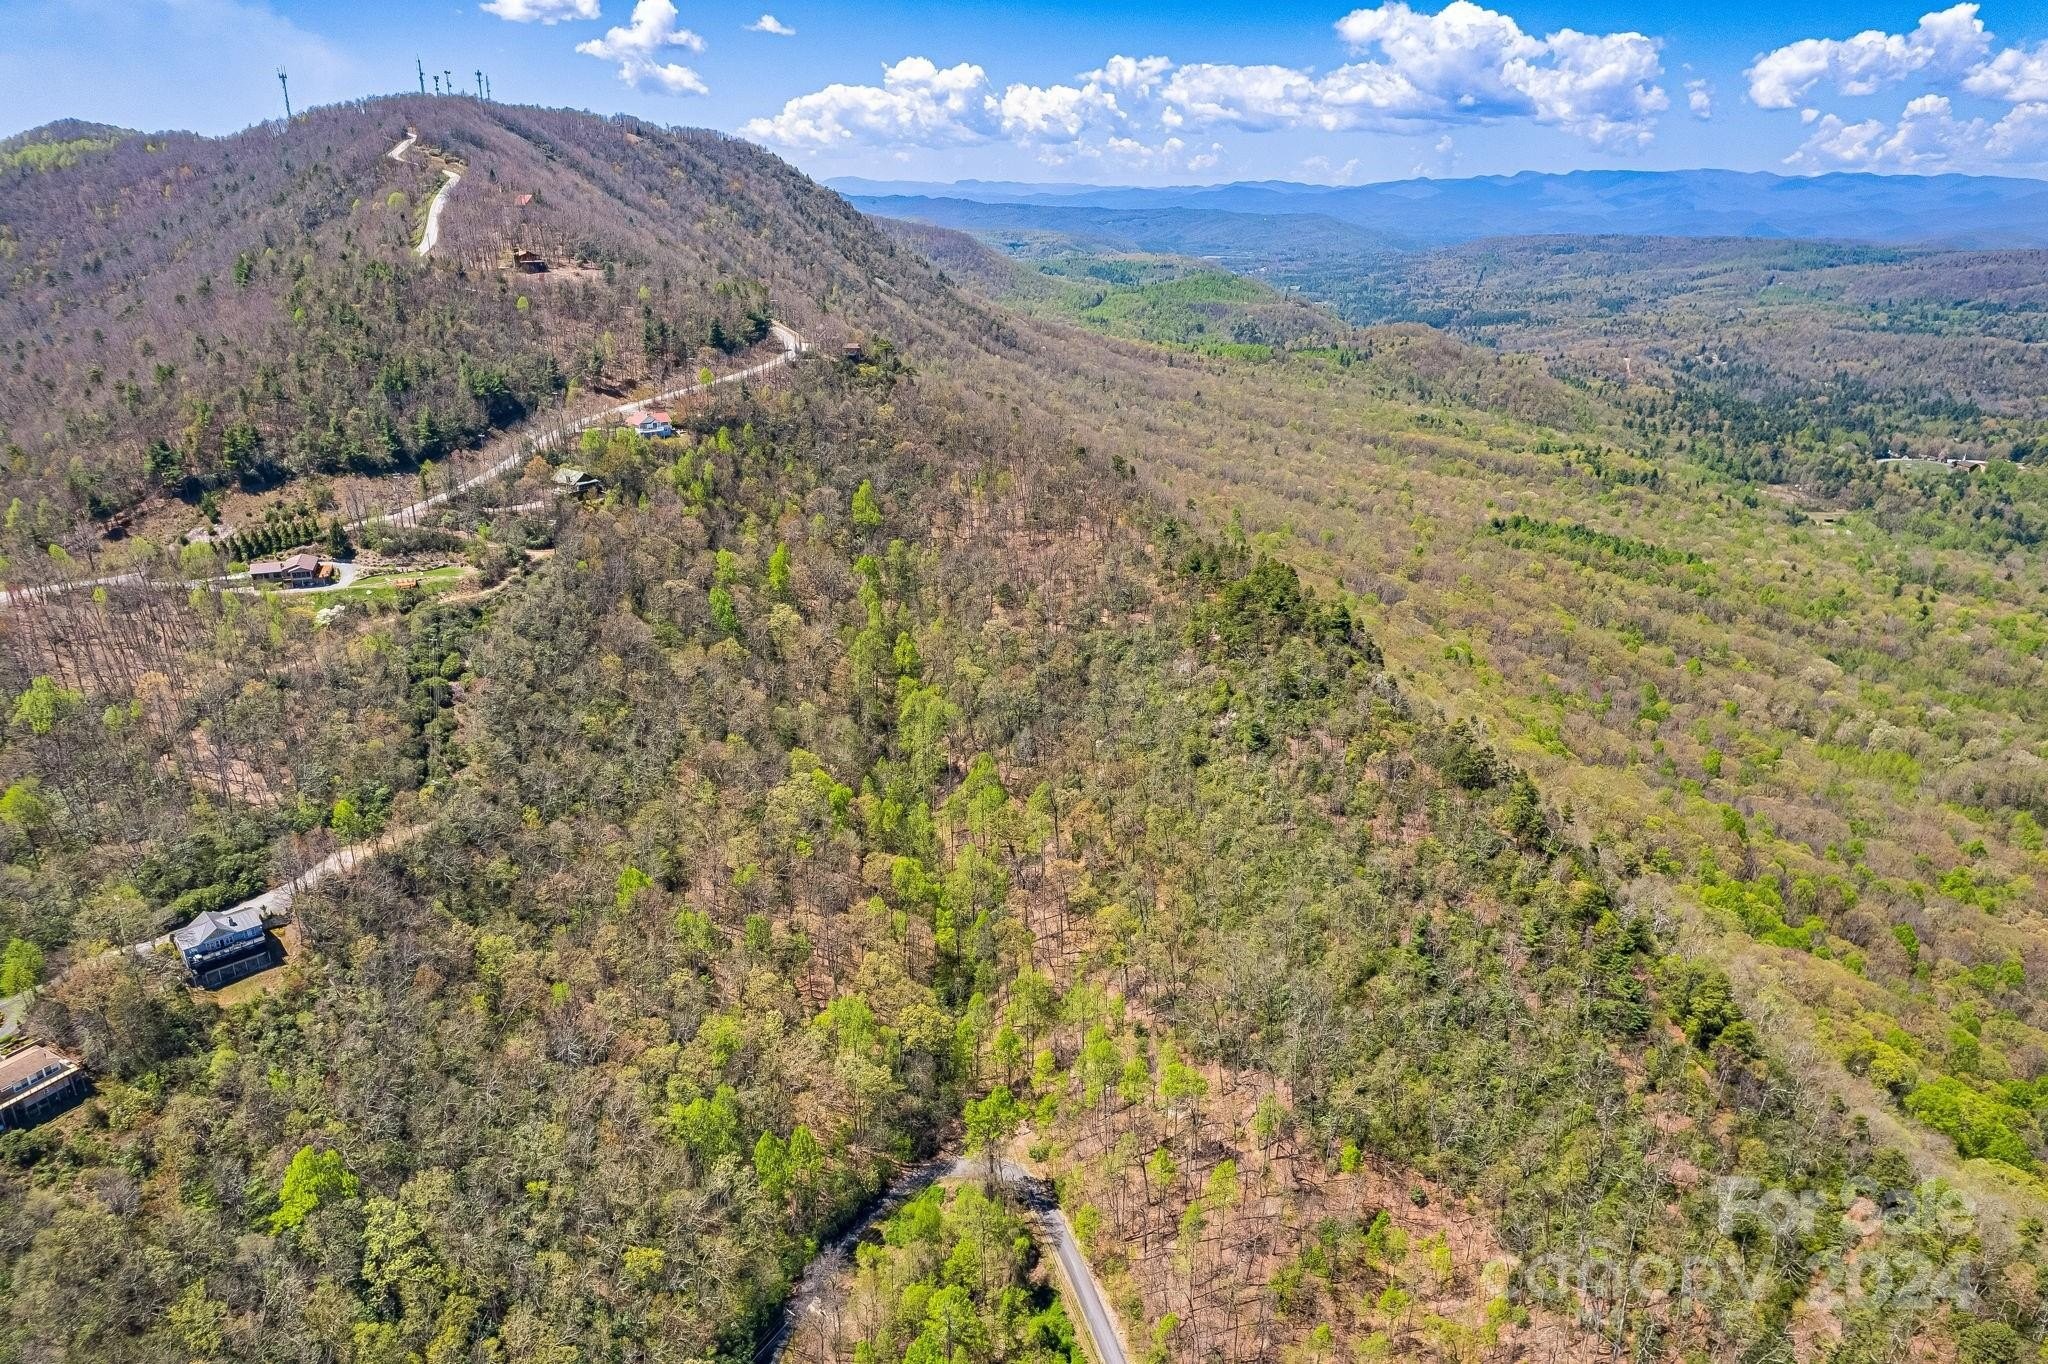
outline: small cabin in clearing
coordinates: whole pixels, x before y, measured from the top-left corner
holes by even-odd
[[[549,270],[549,262],[545,257],[533,252],[521,250],[516,250],[511,253],[511,269],[516,272],[533,274],[544,273]]]
[[[554,473],[552,480],[554,484],[580,497],[592,495],[602,491],[602,482],[582,469],[570,466],[563,466]]]

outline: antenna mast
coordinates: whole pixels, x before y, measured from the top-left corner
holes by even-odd
[[[438,74],[433,77],[434,89],[435,96],[441,95],[441,78]]]
[[[419,91],[423,96],[426,92],[426,80],[422,60],[416,56],[416,70],[418,74],[419,86]]]
[[[475,87],[475,92],[476,96],[480,101],[483,97],[483,74],[480,68],[474,71]]]
[[[292,118],[292,112],[289,99],[288,81],[286,69],[280,66],[276,73],[283,93],[288,123]]]

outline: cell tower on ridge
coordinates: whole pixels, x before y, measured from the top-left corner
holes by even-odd
[[[281,65],[276,72],[284,97],[287,119],[287,123],[292,119],[292,113],[289,96],[287,71]]]

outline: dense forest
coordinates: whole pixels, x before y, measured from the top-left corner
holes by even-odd
[[[536,504],[480,489],[416,527],[487,570],[473,588],[351,601],[130,581],[10,605],[0,617],[3,967],[35,994],[28,1027],[89,1065],[96,1093],[62,1120],[0,1138],[0,1358],[391,1360],[750,1359],[810,1255],[901,1168],[965,1137],[1044,1169],[1147,1361],[1421,1358],[2022,1358],[2043,1336],[2041,939],[2027,895],[2047,813],[2033,771],[2034,573],[1973,548],[1824,536],[1711,469],[1652,450],[1625,401],[1420,328],[1317,328],[1217,347],[1209,328],[1304,316],[1299,302],[1174,264],[1056,262],[1035,316],[960,288],[1004,273],[957,240],[928,258],[746,144],[621,121],[407,98],[338,109],[217,142],[171,140],[183,178],[141,137],[7,175],[20,258],[0,305],[40,321],[17,363],[51,380],[88,360],[93,309],[185,355],[207,331],[154,311],[198,298],[192,255],[221,252],[214,290],[303,339],[198,367],[98,444],[20,425],[8,576],[94,508],[91,487],[175,500],[237,491],[201,459],[177,487],[129,484],[184,403],[261,411],[294,487],[328,471],[301,441],[332,412],[248,404],[262,365],[312,346],[546,375],[526,412],[587,383],[647,392],[683,355],[622,343],[604,376],[571,377],[592,333],[712,340],[772,316],[822,341],[779,377],[693,397],[667,439],[594,429],[574,455],[603,474],[603,496]],[[1080,1357],[1017,1209],[971,1183],[913,1199],[856,1252],[845,1357],[992,1364]],[[299,897],[292,962],[231,996],[191,991],[165,953],[115,951],[361,843],[380,855]],[[495,264],[487,185],[548,204],[586,272],[526,290]],[[232,280],[244,243],[194,239],[234,174],[284,201],[277,230],[326,263]],[[419,261],[403,223],[357,221],[432,179],[384,155],[406,128],[464,166],[440,257]],[[184,196],[194,216],[58,220],[56,205]]]

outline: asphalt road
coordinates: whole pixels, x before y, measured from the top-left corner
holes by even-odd
[[[1015,1189],[1035,1220],[1040,1241],[1051,1248],[1067,1287],[1069,1299],[1079,1310],[1098,1364],[1128,1364],[1117,1324],[1067,1219],[1059,1208],[1050,1185],[1009,1160],[999,1160],[995,1172],[997,1179]],[[984,1158],[962,1157],[953,1170],[957,1178],[982,1178],[989,1170]]]
[[[614,416],[625,417],[635,411],[714,387],[757,377],[791,363],[809,347],[793,329],[774,321],[770,332],[784,349],[772,358],[713,379],[709,385],[695,382],[609,408],[571,423],[567,430],[572,434],[599,424]],[[345,528],[354,533],[373,520],[411,521],[426,511],[449,502],[523,464],[534,452],[524,445],[488,467],[449,488],[398,510],[378,513],[349,522]],[[98,587],[145,582],[142,572],[132,571],[112,575],[26,586],[0,592],[0,608],[34,599]],[[327,563],[341,571],[330,587],[345,586],[354,575],[353,568],[327,559]],[[204,581],[188,581],[186,586],[202,586]],[[232,582],[246,574],[217,581]]]
[[[826,1313],[828,1300],[843,1289],[838,1276],[851,1259],[852,1249],[871,1228],[936,1180],[981,1181],[991,1174],[985,1157],[941,1157],[907,1169],[865,1215],[814,1258],[793,1288],[775,1332],[756,1350],[753,1364],[778,1364],[796,1329],[805,1319]],[[1097,1364],[1128,1364],[1114,1317],[1063,1213],[1058,1207],[1050,1185],[1013,1162],[1000,1159],[993,1172],[997,1181],[1015,1190],[1028,1211],[1041,1244],[1051,1248],[1067,1290],[1067,1300],[1079,1308],[1082,1327],[1088,1332]]]
[[[808,347],[794,330],[777,321],[771,324],[771,333],[784,349],[774,358],[713,379],[709,384],[693,382],[647,397],[616,405],[570,423],[566,433],[576,434],[616,416],[623,418],[642,409],[714,387],[756,377],[793,362]],[[347,529],[354,531],[374,520],[410,521],[518,467],[533,456],[534,448],[521,443],[503,458],[449,488],[395,511],[382,512],[348,523]]]
[[[415,248],[415,253],[426,257],[438,243],[441,215],[449,194],[462,178],[458,173],[444,167],[444,183],[431,203],[421,241]],[[407,137],[387,153],[390,159],[401,163],[407,159],[405,154],[417,140],[415,133],[409,131]]]

